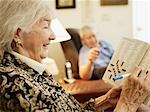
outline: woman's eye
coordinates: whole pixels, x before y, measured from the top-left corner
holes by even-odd
[[[95,37],[95,35],[92,35],[92,37]]]
[[[48,26],[44,26],[44,29],[48,29],[50,27]]]

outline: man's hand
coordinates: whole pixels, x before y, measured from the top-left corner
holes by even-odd
[[[92,62],[92,63],[98,58],[100,51],[98,47],[93,47],[95,48],[91,48],[88,54],[88,60]]]

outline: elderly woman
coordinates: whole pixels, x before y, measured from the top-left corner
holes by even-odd
[[[47,56],[48,50],[48,46],[51,40],[55,38],[50,28],[51,21],[52,19],[49,5],[48,0],[0,0],[0,28],[1,26],[0,33],[0,112],[23,112],[25,111],[30,112],[34,111],[35,112],[59,112],[57,111],[66,112],[91,112],[100,110],[115,106],[120,93],[121,88],[114,88],[105,95],[94,100],[91,100],[82,105],[75,100],[74,97],[66,93],[64,89],[52,78],[52,75],[49,75],[46,71],[45,66],[41,64],[41,60]]]
[[[47,112],[55,112],[59,111],[64,112],[76,112],[91,111],[95,111],[98,106],[98,104],[96,108],[96,102],[100,99],[91,100],[83,105],[79,104],[71,95],[66,93],[64,89],[52,78],[52,76],[47,73],[45,69],[45,66],[41,64],[43,58],[47,57],[48,53],[48,48],[50,41],[54,39],[53,33],[50,28],[52,18],[51,14],[48,0],[0,0],[0,28],[1,26],[0,33],[0,111],[13,112],[33,111]],[[109,103],[110,107],[115,105]],[[120,92],[115,95],[118,96]]]

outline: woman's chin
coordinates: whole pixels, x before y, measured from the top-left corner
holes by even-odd
[[[48,56],[43,55],[45,56],[41,56],[41,59],[43,59],[47,57]]]
[[[45,58],[48,57],[48,54],[46,53],[45,53],[40,56],[42,60],[43,59]]]
[[[42,59],[48,57],[48,50],[44,50],[46,51],[42,52],[40,56]]]

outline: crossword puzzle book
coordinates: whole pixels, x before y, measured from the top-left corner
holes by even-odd
[[[139,66],[143,68],[143,69],[150,70],[150,44],[136,39],[123,38],[118,48],[115,52],[111,60],[103,77],[103,80],[107,81],[112,84],[114,85],[117,84],[117,85],[121,83],[121,80],[116,80],[118,81],[113,80],[114,78],[114,77],[123,75],[124,74],[132,72],[136,66]]]

